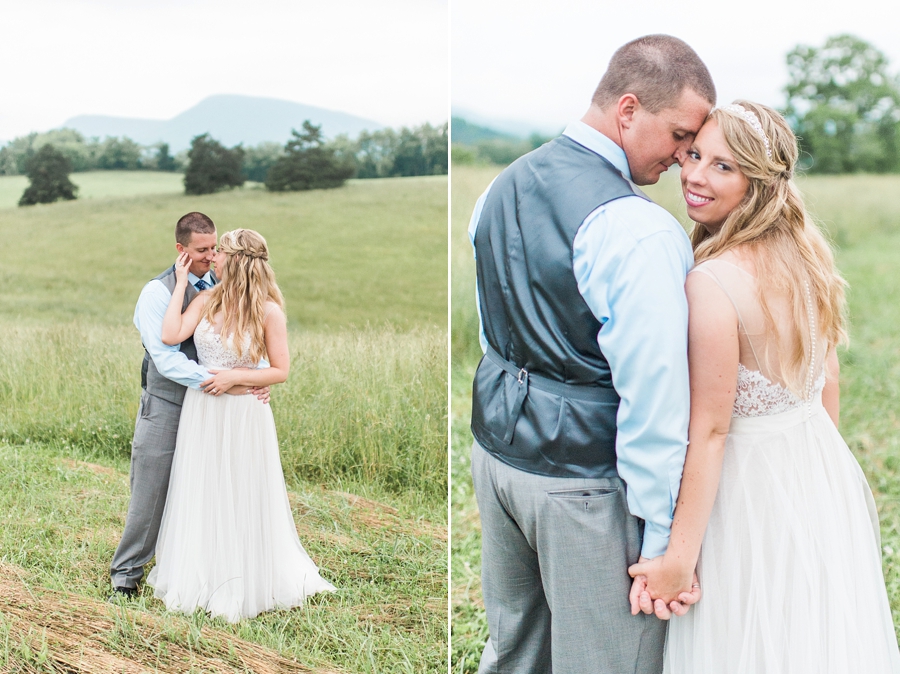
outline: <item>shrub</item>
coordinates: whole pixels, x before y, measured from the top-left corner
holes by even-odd
[[[75,200],[78,187],[70,181],[69,176],[72,166],[68,158],[51,145],[46,144],[25,162],[26,174],[32,183],[24,192],[19,202],[19,206],[32,205],[39,203],[51,203],[61,200]]]

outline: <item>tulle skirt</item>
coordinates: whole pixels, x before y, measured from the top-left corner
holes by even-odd
[[[147,579],[169,610],[191,613],[198,607],[232,622],[255,616],[264,611],[301,605],[306,597],[321,591],[334,591],[334,587],[319,576],[318,569],[302,547],[293,520],[281,467],[278,443],[271,408],[250,395],[214,397],[188,388],[182,410],[166,503],[156,549],[156,564]]]
[[[863,473],[821,404],[764,417],[733,419],[727,442],[720,486],[703,544],[698,570],[704,596],[685,617],[672,619],[667,636],[664,671],[673,674],[817,674],[859,672],[900,672],[900,658],[882,571],[878,520],[872,495]]]

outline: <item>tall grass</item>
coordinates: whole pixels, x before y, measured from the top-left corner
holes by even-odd
[[[288,478],[330,483],[340,479],[373,484],[396,493],[409,492],[419,499],[442,501],[446,496],[446,337],[436,328],[404,332],[384,327],[331,333],[291,333],[292,372],[286,384],[272,388],[271,402],[282,447],[283,465]],[[70,323],[47,326],[14,326],[0,324],[0,438],[15,444],[49,442],[91,450],[110,457],[128,456],[140,392],[139,373],[143,354],[135,328]]]

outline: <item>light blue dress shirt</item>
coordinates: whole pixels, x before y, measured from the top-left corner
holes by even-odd
[[[690,242],[677,220],[661,207],[636,195],[610,201],[589,214],[576,233],[573,245],[573,266],[579,291],[602,327],[596,340],[610,367],[614,385],[621,399],[617,419],[617,470],[627,487],[629,512],[645,521],[642,556],[653,559],[666,551],[686,453],[689,412],[689,392],[687,350],[687,304],[683,283],[694,262]],[[563,134],[609,161],[630,181],[630,171],[624,151],[607,137],[580,121],[569,124]],[[474,249],[475,231],[490,185],[477,202],[468,231]],[[487,343],[481,326],[479,337],[483,351]]]
[[[136,305],[134,316],[134,324],[140,333],[142,342],[151,357],[156,368],[161,375],[179,384],[198,389],[201,383],[212,376],[208,370],[190,359],[181,351],[178,345],[170,346],[163,343],[161,337],[163,318],[172,296],[161,280],[153,279],[144,286]],[[188,277],[189,282],[194,285],[201,279],[189,272]],[[213,286],[210,271],[202,278],[209,286]]]

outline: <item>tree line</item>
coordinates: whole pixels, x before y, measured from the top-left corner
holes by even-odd
[[[184,171],[185,193],[206,194],[243,185],[248,180],[264,183],[269,191],[290,191],[339,187],[348,178],[369,178],[448,174],[448,124],[433,128],[428,122],[418,127],[363,132],[354,141],[344,134],[326,142],[319,127],[306,120],[299,133],[295,128],[286,144],[266,143],[245,149],[240,145],[228,149],[208,134],[194,136],[190,149],[174,158],[165,143],[144,148],[127,138],[86,141],[76,130],[64,129],[16,138],[0,150],[0,174],[12,175],[25,174],[32,181],[19,202],[20,206],[77,198],[77,188],[68,177],[70,172],[103,169]]]
[[[131,170],[184,171],[189,163],[188,150],[172,156],[169,145],[162,143],[144,146],[126,137],[86,138],[74,129],[63,128],[41,133],[33,133],[16,138],[0,148],[0,175],[23,175],[27,173],[26,162],[45,145],[51,145],[68,159],[73,172],[100,170]],[[434,127],[427,123],[416,127],[363,132],[354,140],[343,134],[321,144],[332,149],[354,169],[351,177],[367,178],[441,174],[447,174],[448,124]],[[241,169],[246,180],[265,183],[267,171],[287,151],[286,146],[271,141],[250,147],[237,146],[243,150]]]
[[[812,174],[871,173],[900,173],[900,77],[891,71],[887,57],[873,45],[855,36],[844,34],[830,37],[819,47],[798,45],[786,55],[789,79],[785,89],[786,105],[781,111],[797,135],[801,154],[800,168]],[[548,140],[537,135],[522,139],[472,124],[464,119],[452,118],[452,162],[462,164],[481,163],[508,164]]]

